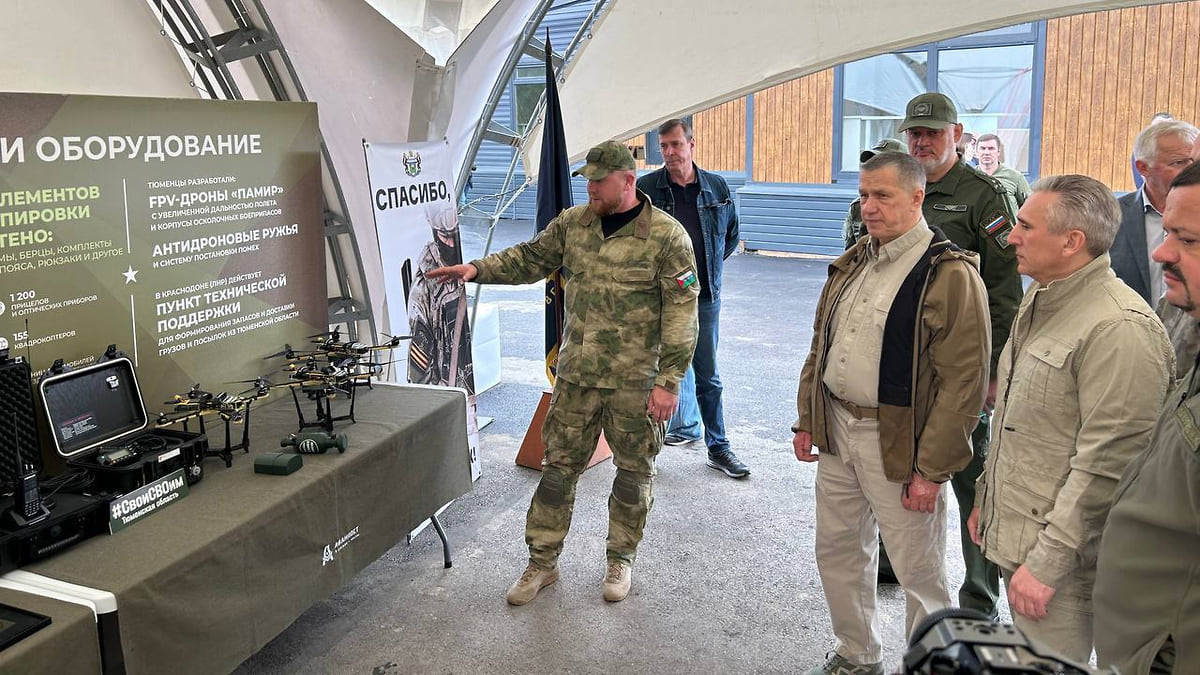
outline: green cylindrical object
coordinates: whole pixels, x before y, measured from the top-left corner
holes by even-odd
[[[347,437],[343,432],[333,435],[323,432],[306,432],[291,434],[280,441],[281,447],[294,447],[300,454],[322,454],[331,449],[336,448],[340,453],[344,453],[347,447]]]

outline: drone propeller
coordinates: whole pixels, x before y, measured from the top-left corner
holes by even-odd
[[[411,339],[411,335],[406,335],[396,336],[385,333],[381,334],[386,338],[386,342],[378,347],[383,348],[393,348],[399,345],[402,341]]]
[[[275,358],[282,356],[289,360],[297,358],[297,353],[290,344],[285,343],[284,349],[279,352],[265,356],[264,360]]]
[[[308,336],[312,340],[319,343],[324,342],[330,342],[335,343],[340,342],[340,327],[335,327],[334,330],[323,332]]]

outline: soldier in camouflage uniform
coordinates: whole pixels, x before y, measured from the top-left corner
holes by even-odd
[[[967,468],[953,476],[952,485],[960,509],[960,530],[966,573],[963,585],[959,592],[959,605],[995,616],[999,587],[999,572],[972,541],[966,523],[975,501],[975,482],[982,471],[990,434],[990,412],[995,400],[997,361],[1008,336],[1023,293],[1014,250],[1008,243],[1008,236],[1016,223],[1016,204],[1012,186],[962,162],[957,155],[955,147],[962,130],[954,103],[942,93],[927,93],[916,96],[907,104],[905,120],[897,130],[907,133],[908,152],[926,169],[927,184],[922,209],[928,224],[940,228],[952,242],[980,256],[979,271],[988,293],[992,346],[987,406],[972,436],[974,458]]]
[[[467,304],[464,284],[442,284],[426,278],[427,271],[461,262],[461,250],[457,243],[457,224],[453,211],[442,209],[431,213],[429,218],[434,236],[421,251],[418,263],[418,271],[407,303],[411,336],[408,363],[409,382],[461,387],[474,394],[470,331],[466,317]]]
[[[635,162],[625,145],[609,141],[589,150],[586,164],[576,172],[588,178],[589,204],[565,210],[532,240],[466,264],[430,271],[426,277],[487,283],[530,284],[561,268],[566,316],[554,390],[541,435],[546,447],[542,476],[527,514],[526,540],[530,551],[529,566],[508,591],[507,602],[521,606],[558,578],[557,560],[571,522],[576,482],[604,431],[617,469],[610,496],[604,598],[613,602],[625,599],[631,585],[631,568],[651,504],[654,462],[663,442],[664,424],[676,410],[679,383],[687,369],[697,340],[699,290],[691,241],[684,228],[635,188]]]

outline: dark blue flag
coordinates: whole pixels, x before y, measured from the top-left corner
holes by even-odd
[[[570,175],[559,98],[554,74],[550,36],[547,30],[545,46],[545,108],[537,189],[536,232],[541,232],[561,211],[572,206]],[[561,342],[564,314],[559,271],[547,277],[545,293],[546,312],[545,319],[545,342],[547,375],[552,385],[555,380],[558,355]]]

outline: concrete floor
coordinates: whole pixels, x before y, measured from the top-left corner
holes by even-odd
[[[437,535],[427,529],[411,545],[400,543],[329,600],[315,606],[235,672],[243,674],[308,673],[693,673],[777,673],[801,671],[822,661],[834,643],[813,555],[813,484],[816,466],[797,463],[790,444],[797,378],[810,343],[812,317],[827,265],[820,261],[738,254],[727,261],[724,283],[720,359],[728,433],[734,449],[751,467],[753,475],[739,482],[705,466],[703,444],[665,448],[659,457],[654,506],[634,570],[632,594],[622,603],[608,604],[601,598],[608,493],[614,470],[610,461],[589,469],[579,483],[573,528],[560,561],[561,579],[525,607],[508,607],[503,593],[527,563],[523,519],[539,474],[513,462],[544,385],[541,285],[484,288],[481,301],[499,306],[503,348],[502,383],[479,396],[479,414],[496,418],[481,434],[482,476],[471,493],[452,504],[442,516],[454,549],[454,567],[444,570]],[[887,668],[895,670],[904,651],[903,594],[897,587],[883,587],[879,602]],[[952,589],[957,589],[963,574],[952,498],[947,566]],[[500,221],[492,251],[532,236],[528,221]],[[469,259],[482,253],[487,228],[464,222],[464,247]]]

